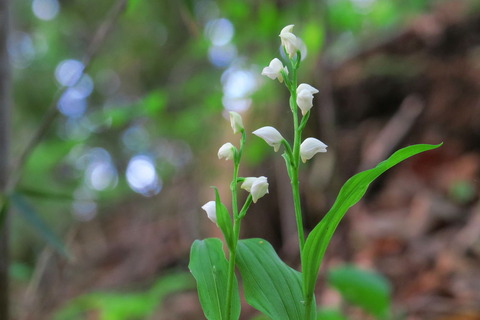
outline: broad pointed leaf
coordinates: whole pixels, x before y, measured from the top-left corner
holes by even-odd
[[[223,320],[228,318],[225,315],[226,311],[228,264],[222,248],[222,243],[219,239],[213,238],[209,238],[204,240],[195,240],[191,247],[189,268],[197,282],[197,287],[200,303],[206,318],[209,320]],[[240,300],[238,292],[238,285],[235,278],[232,306],[230,319],[235,320],[239,318],[240,312]]]
[[[237,252],[237,263],[243,282],[245,298],[249,304],[272,319],[272,320],[305,319],[305,306],[303,300],[301,280],[301,276],[299,272],[291,268],[280,259],[273,248],[266,240],[260,239],[246,239],[238,241]],[[315,319],[315,306],[313,302],[310,311],[311,316],[310,319]]]
[[[221,201],[218,191],[218,189],[214,187],[215,193],[216,214],[217,220],[217,224],[224,236],[226,242],[231,251],[233,249],[233,226],[228,210],[225,206]]]
[[[380,163],[374,168],[359,173],[350,178],[341,189],[337,198],[331,209],[312,231],[307,238],[302,254],[302,272],[305,298],[312,297],[320,265],[331,238],[336,228],[348,209],[359,201],[366,191],[370,183],[387,170],[406,159],[412,156],[425,151],[437,148],[442,145],[432,145],[420,144],[407,147],[399,150],[393,154],[386,160]]]

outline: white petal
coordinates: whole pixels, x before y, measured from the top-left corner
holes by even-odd
[[[269,192],[268,189],[269,183],[268,185],[267,178],[263,176],[256,178],[251,188],[252,199],[254,203],[256,203],[258,199],[262,197]]]
[[[220,159],[225,158],[225,160],[230,160],[234,158],[236,148],[230,143],[226,143],[220,147],[218,151],[218,158]]]
[[[271,146],[274,147],[274,151],[277,152],[284,138],[282,136],[276,129],[270,126],[265,126],[254,131],[253,134],[254,134],[261,138],[265,141]]]
[[[287,33],[292,33],[292,32],[294,25],[292,24],[290,25],[288,25],[281,30],[280,35]]]
[[[202,209],[206,211],[208,217],[212,222],[217,223],[216,218],[216,205],[215,201],[210,201],[208,202],[202,206]]]
[[[305,139],[300,146],[300,155],[303,163],[312,158],[316,153],[321,152],[327,152],[327,145],[315,138],[309,138]]]
[[[308,84],[304,83],[301,83],[297,88],[297,97],[296,101],[298,106],[301,110],[302,111],[302,115],[304,115],[312,108],[313,104],[313,94],[320,92],[315,88]]]
[[[319,92],[318,89],[317,89],[310,85],[305,83],[301,83],[297,88],[296,92],[297,92],[298,95],[300,92],[305,90],[311,94],[315,94]]]
[[[273,80],[275,80],[277,78],[278,74],[273,70],[269,67],[265,67],[260,74],[266,76]]]
[[[281,82],[283,81],[283,77],[281,73],[281,72],[284,68],[283,64],[282,63],[278,58],[274,58],[270,63],[268,67],[266,67],[263,69],[261,74],[266,76],[273,80],[277,79]]]
[[[297,94],[297,98],[296,101],[298,106],[301,110],[302,111],[302,115],[304,115],[312,108],[313,104],[313,95],[305,90],[304,90]]]
[[[248,192],[250,192],[253,184],[256,180],[258,178],[254,177],[246,177],[241,186],[241,188],[247,191]]]
[[[241,115],[236,112],[232,111],[229,112],[230,117],[230,121],[234,134],[235,134],[242,131],[244,128],[242,119]]]
[[[280,39],[281,37],[281,42],[289,56],[291,58],[294,56],[299,49],[299,41],[297,41],[297,38],[292,32],[294,25],[288,25],[282,29],[280,34],[279,35]]]

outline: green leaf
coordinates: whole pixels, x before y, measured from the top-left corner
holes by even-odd
[[[12,205],[25,220],[30,223],[43,239],[51,246],[61,254],[71,260],[71,255],[67,250],[62,240],[56,236],[52,230],[46,225],[40,217],[36,210],[22,195],[17,193],[13,193],[9,198]]]
[[[280,259],[273,248],[266,240],[260,239],[246,239],[238,241],[237,252],[237,263],[243,282],[245,298],[250,305],[274,320],[297,319],[305,319],[305,307],[303,300],[301,280],[301,276],[299,272],[291,268]],[[311,315],[310,319],[315,319],[315,306],[312,302]]]
[[[233,227],[231,219],[228,210],[225,206],[221,201],[217,188],[214,187],[215,193],[216,213],[217,223],[223,234],[226,242],[231,251],[234,246],[233,241]]]
[[[384,318],[388,316],[390,308],[390,303],[391,287],[387,279],[380,274],[370,271],[360,269],[354,266],[344,266],[329,270],[327,277],[328,283],[333,287],[338,290],[345,300],[360,307],[371,314],[379,318]]]
[[[17,187],[16,189],[18,193],[22,194],[28,197],[33,197],[51,200],[56,200],[73,201],[74,199],[73,195],[70,192],[69,194],[65,193],[59,193],[52,191],[48,191],[27,187]]]
[[[319,268],[325,252],[332,236],[336,228],[348,209],[359,201],[366,191],[370,183],[387,170],[406,159],[412,156],[425,151],[437,148],[442,144],[436,145],[418,144],[401,149],[396,152],[386,160],[380,163],[374,168],[359,173],[350,178],[341,189],[337,198],[331,209],[312,231],[307,238],[302,254],[302,272],[304,288],[303,289],[306,298],[313,296],[314,289],[318,274]]]
[[[195,240],[191,247],[189,268],[197,282],[197,286],[200,303],[206,318],[209,320],[218,320],[227,319],[225,316],[228,274],[228,263],[222,249],[222,242],[216,238],[210,238],[203,240]],[[238,284],[235,278],[234,285],[234,292],[230,319],[238,319],[240,314],[240,300],[238,292]]]

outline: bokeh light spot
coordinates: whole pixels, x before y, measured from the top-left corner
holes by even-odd
[[[136,155],[130,159],[127,167],[126,174],[127,181],[129,185],[132,190],[145,196],[152,196],[159,193],[162,187],[162,181],[158,176],[156,172],[154,164],[151,158],[145,155]]]
[[[205,33],[206,37],[210,40],[213,45],[218,46],[223,46],[227,44],[232,40],[234,33],[234,29],[233,25],[229,20],[224,18],[215,19],[208,22],[205,27]]]
[[[83,63],[77,60],[72,59],[68,59],[63,61],[59,63],[55,71],[55,75],[56,79],[61,85],[66,86],[74,86],[81,77],[83,73],[84,67]]]
[[[58,13],[60,8],[59,3],[57,0],[33,0],[32,5],[32,10],[35,16],[38,18],[42,20],[46,20],[46,21],[54,19]]]

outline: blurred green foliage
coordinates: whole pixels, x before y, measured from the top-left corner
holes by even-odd
[[[82,295],[69,302],[65,306],[55,313],[52,319],[57,320],[66,320],[85,319],[85,315],[89,313],[93,313],[97,314],[99,320],[115,320],[144,319],[156,312],[160,312],[164,301],[168,296],[178,292],[184,291],[195,287],[193,279],[189,273],[178,273],[163,276],[157,280],[153,286],[149,289],[141,292],[127,292],[123,293],[115,292],[98,292]]]
[[[279,48],[278,32],[287,24],[295,24],[295,31],[305,42],[309,50],[302,69],[310,71],[302,76],[307,82],[313,75],[318,57],[324,54],[340,59],[365,42],[372,41],[393,31],[419,12],[430,9],[437,1],[413,0],[392,1],[388,0],[357,1],[351,0],[312,1],[235,0],[227,1],[203,0],[159,1],[129,0],[125,9],[115,21],[109,13],[119,0],[99,1],[68,1],[44,0],[46,5],[57,4],[60,11],[50,19],[42,19],[32,9],[32,0],[12,1],[14,20],[10,48],[13,71],[13,85],[12,150],[14,160],[19,157],[43,120],[50,107],[62,109],[57,103],[69,88],[61,85],[55,75],[62,61],[73,59],[87,64],[83,73],[86,83],[91,80],[91,92],[62,108],[74,108],[74,116],[66,111],[48,124],[50,129],[29,158],[16,191],[32,205],[37,218],[29,219],[30,223],[36,219],[49,228],[48,234],[58,234],[60,239],[72,222],[89,220],[101,212],[106,203],[112,204],[126,197],[135,198],[126,176],[129,163],[136,155],[147,156],[154,165],[159,181],[168,186],[175,177],[188,174],[201,181],[201,175],[213,173],[215,165],[211,159],[220,144],[219,139],[227,127],[221,113],[227,108],[246,106],[246,131],[251,132],[262,122],[279,119],[289,112],[287,105],[281,112],[285,93],[258,75],[272,58],[272,48]],[[14,216],[12,237],[13,258],[27,265],[34,265],[36,257],[45,244],[19,217]],[[246,148],[245,159],[252,166],[264,160],[271,150],[259,139],[249,139]],[[234,28],[230,39],[221,45],[215,45],[208,30],[212,23],[223,18]],[[93,44],[100,49],[94,56],[88,56]],[[98,43],[93,40],[105,30],[107,35]],[[145,196],[161,194],[161,185]],[[93,306],[95,298],[85,299],[87,305]],[[111,22],[113,26],[110,30],[104,27]],[[223,58],[213,58],[215,52]],[[100,301],[116,301],[109,298]]]
[[[327,277],[328,284],[337,290],[346,301],[361,308],[378,319],[388,319],[390,316],[391,287],[389,282],[385,277],[378,273],[361,269],[357,267],[346,265],[348,266],[337,267],[329,270]]]

